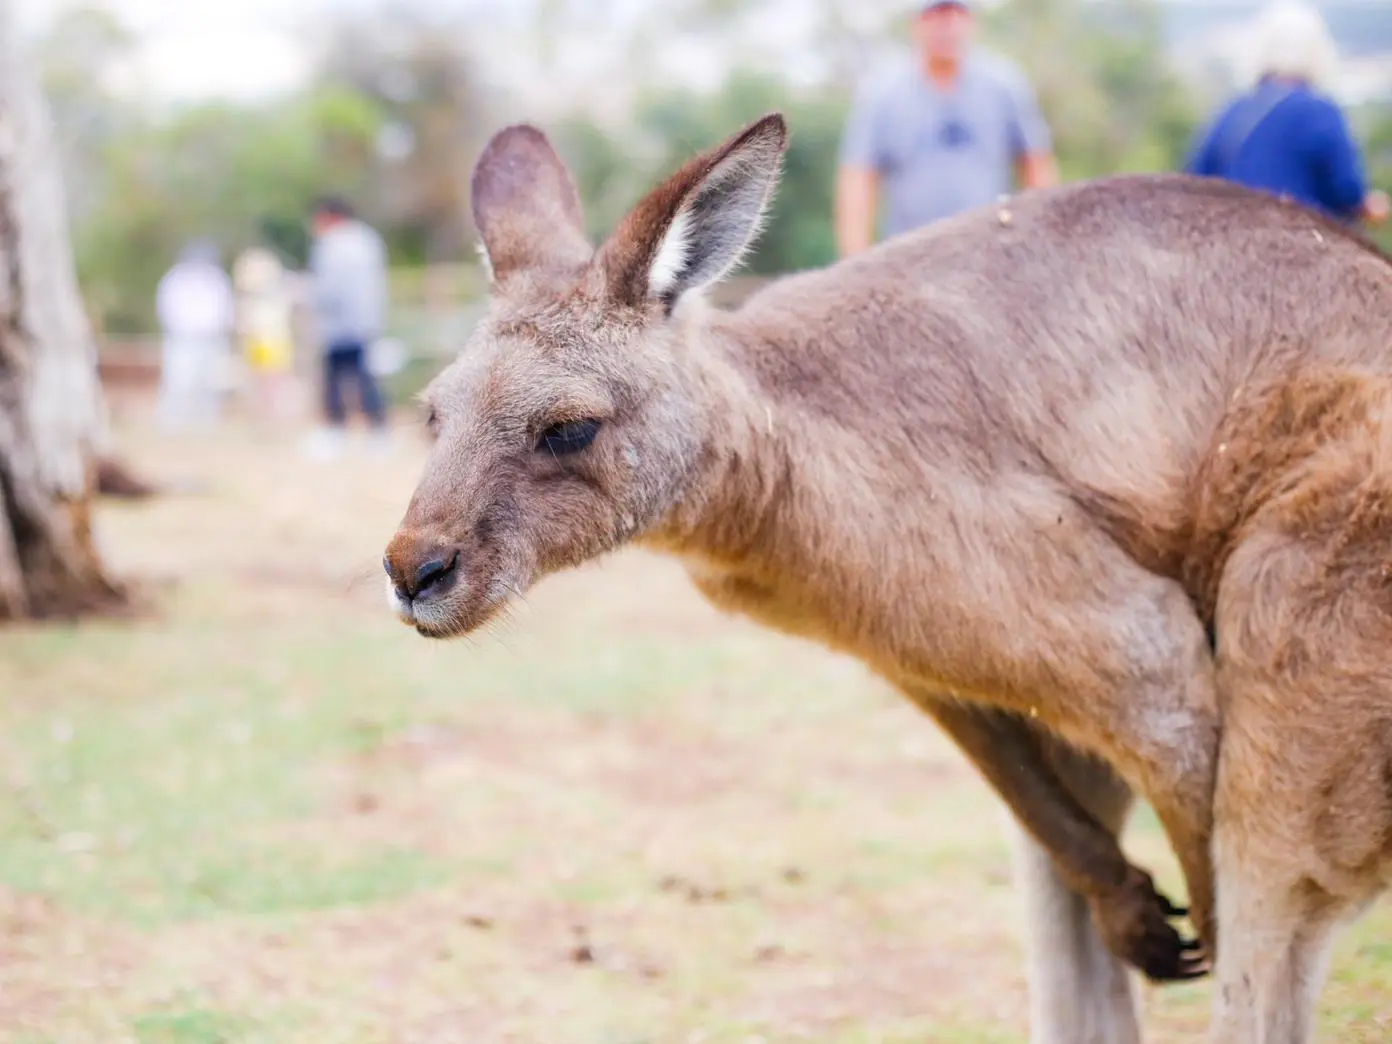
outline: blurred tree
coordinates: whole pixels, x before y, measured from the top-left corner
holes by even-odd
[[[463,45],[464,28],[454,21],[436,22],[410,10],[389,8],[370,15],[341,16],[326,35],[320,27],[319,81],[371,99],[382,116],[377,144],[380,161],[371,202],[373,214],[399,259],[413,261],[458,260],[466,255],[473,235],[466,199],[469,167],[487,129],[483,113],[487,99],[474,74],[472,61]]]
[[[127,110],[117,133],[84,139],[84,169],[100,172],[100,181],[82,215],[77,243],[80,269],[90,302],[109,330],[148,331],[153,321],[152,295],[158,276],[190,236],[212,235],[229,254],[256,240],[275,247],[292,264],[302,263],[307,250],[306,216],[312,198],[332,190],[350,196],[383,231],[396,262],[467,259],[473,232],[468,219],[467,176],[481,136],[490,129],[482,112],[491,101],[477,83],[458,26],[390,9],[339,15],[326,27],[321,19],[313,28],[317,62],[309,89],[258,105],[197,104],[158,121]],[[60,62],[65,39],[103,39],[97,17],[60,24],[51,39],[55,82],[73,85],[73,99],[103,96],[100,86]]]
[[[50,114],[33,72],[16,47],[9,0],[0,0],[0,621],[74,614],[114,606],[124,601],[121,590],[107,578],[92,539],[90,510],[97,484],[98,455],[108,436],[93,343],[77,288],[70,249],[61,174]]]
[[[184,110],[167,123],[148,123],[110,143],[102,156],[106,187],[78,235],[79,265],[88,299],[110,330],[149,331],[153,320],[153,291],[160,275],[189,237],[210,235],[229,253],[257,241],[274,246],[293,264],[302,264],[307,249],[305,224],[313,197],[329,189],[364,196],[370,183],[381,116],[373,101],[345,88],[325,87],[262,109],[209,103]]]
[[[1196,97],[1169,67],[1165,51],[1160,8],[1156,0],[1116,0],[1104,6],[1080,0],[1007,0],[987,13],[983,32],[988,42],[1016,60],[1030,77],[1052,130],[1062,175],[1070,180],[1130,171],[1174,169],[1180,164],[1201,114]]]
[[[654,159],[651,155],[642,160],[617,136],[586,117],[574,116],[558,123],[550,135],[557,150],[572,172],[584,209],[588,232],[595,241],[606,235],[646,188],[645,178]]]
[[[1354,114],[1354,122],[1364,148],[1367,176],[1372,185],[1385,191],[1392,191],[1392,102],[1367,106]],[[1386,251],[1392,254],[1392,228],[1385,224],[1374,230],[1374,240]]]
[[[789,115],[793,138],[770,223],[748,268],[763,273],[826,263],[835,256],[830,217],[835,158],[849,91],[869,54],[904,35],[908,22],[903,11],[872,10],[840,0],[820,0],[806,45],[821,78],[800,89],[792,86],[787,73],[747,56],[713,93],[690,87],[651,87],[662,82],[662,70],[653,68],[660,43],[680,25],[682,32],[748,44],[759,39],[749,30],[771,5],[730,4],[722,0],[685,0],[635,24],[630,45],[633,73],[644,75],[650,87],[638,93],[631,125],[605,127],[580,116],[560,125],[557,144],[576,173],[593,234],[609,229],[643,187],[697,150],[720,140],[743,122],[776,107]],[[1051,126],[1064,177],[1079,178],[1133,170],[1174,169],[1181,161],[1200,115],[1195,97],[1169,68],[1156,0],[1120,0],[1101,6],[1081,0],[1008,0],[984,16],[984,43],[1016,59],[1031,78]]]
[[[738,72],[714,95],[693,97],[686,92],[660,92],[641,103],[636,121],[641,135],[662,139],[663,149],[653,177],[674,169],[694,152],[713,146],[743,125],[768,112],[779,109],[788,117],[791,132],[782,174],[769,219],[746,268],[754,274],[768,274],[823,265],[835,259],[835,243],[830,219],[835,173],[835,156],[843,119],[844,101],[837,92],[795,92],[769,75]]]
[[[649,84],[670,83],[672,56],[696,44],[718,52],[727,66],[767,75],[801,87],[850,85],[886,40],[906,34],[914,8],[902,0],[799,0],[795,3],[739,0],[673,0],[667,4],[642,6],[630,20],[626,68]]]
[[[213,234],[229,252],[254,239],[270,242],[293,263],[305,254],[305,209],[311,196],[330,188],[353,196],[386,236],[396,263],[472,258],[467,175],[478,150],[509,101],[488,91],[463,12],[399,5],[319,17],[305,31],[317,54],[312,87],[296,96],[249,107],[204,104],[157,121],[107,90],[124,61],[125,33],[101,11],[78,11],[60,21],[41,50],[63,124],[74,129],[72,192],[80,198],[77,244],[80,268],[92,302],[113,329],[148,329],[154,281],[182,242],[192,234]],[[547,109],[543,89],[525,118],[543,118],[577,174],[593,233],[605,232],[653,178],[768,108],[789,114],[793,137],[772,219],[750,266],[755,273],[820,264],[831,259],[830,203],[836,151],[849,88],[877,51],[902,37],[910,22],[898,0],[807,0],[802,17],[790,19],[784,3],[687,0],[660,8],[598,0],[623,66]],[[1051,123],[1065,177],[1177,166],[1199,115],[1189,92],[1168,69],[1155,0],[1006,0],[985,15],[985,42],[1017,59],[1029,72]],[[592,25],[594,10],[562,0],[535,0],[507,14],[539,56],[565,57],[576,35]],[[723,58],[709,70],[690,59],[703,48]],[[688,78],[674,80],[677,57]]]
[[[32,52],[42,88],[48,100],[65,179],[69,209],[76,221],[83,220],[100,195],[102,180],[100,159],[107,145],[140,121],[141,113],[114,90],[133,51],[134,40],[129,30],[109,8],[83,5],[62,9]]]
[[[708,95],[680,89],[658,90],[640,97],[633,126],[613,133],[579,117],[561,123],[554,134],[557,148],[572,170],[586,208],[588,229],[594,238],[608,233],[644,190],[697,152],[715,145],[744,124],[774,109],[787,114],[792,130],[782,176],[768,222],[746,267],[751,273],[766,274],[826,264],[834,258],[834,240],[830,221],[835,155],[844,105],[838,92],[796,93],[774,78],[760,73],[736,72],[718,92]]]

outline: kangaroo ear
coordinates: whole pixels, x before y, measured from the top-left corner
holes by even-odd
[[[501,281],[513,272],[546,266],[577,267],[588,261],[594,251],[584,235],[581,203],[571,175],[542,132],[533,126],[521,124],[504,128],[490,139],[475,165],[471,180],[471,205],[474,222],[482,237],[481,254],[493,282]]]
[[[756,237],[774,189],[787,143],[787,124],[780,113],[761,118],[718,147],[694,158],[643,199],[623,220],[602,251],[602,262],[610,294],[624,303],[635,305],[657,300],[669,313],[681,295],[709,286],[728,274],[738,264]]]

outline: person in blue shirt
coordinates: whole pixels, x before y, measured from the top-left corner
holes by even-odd
[[[878,235],[891,236],[996,200],[1016,188],[1045,186],[1057,180],[1050,131],[1026,77],[1011,61],[972,46],[974,18],[969,0],[930,0],[918,3],[912,29],[916,55],[878,67],[859,87],[840,141],[834,221],[839,252],[843,257],[868,248]]]
[[[1318,89],[1333,71],[1335,49],[1324,20],[1315,9],[1298,0],[1281,0],[1265,11],[1259,25],[1257,82],[1251,89],[1225,105],[1200,133],[1184,167],[1189,173],[1225,179],[1296,201],[1342,222],[1378,224],[1388,218],[1389,196],[1368,186],[1357,146],[1340,106]]]

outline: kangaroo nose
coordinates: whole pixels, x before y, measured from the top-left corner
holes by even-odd
[[[414,585],[415,595],[419,596],[425,593],[431,588],[443,582],[454,570],[457,564],[458,553],[454,552],[446,559],[442,557],[433,558],[423,563],[416,569],[414,577]]]
[[[432,549],[415,555],[394,555],[389,553],[383,560],[384,568],[401,598],[408,602],[444,592],[455,579],[459,557],[457,550]]]

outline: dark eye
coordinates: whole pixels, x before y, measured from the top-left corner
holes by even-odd
[[[587,419],[553,425],[545,430],[538,439],[536,446],[536,452],[546,452],[556,456],[579,452],[590,445],[599,431],[601,425],[600,421]]]
[[[439,424],[439,420],[437,412],[434,407],[430,407],[427,411],[425,422],[425,426],[428,431],[433,434],[437,432]]]

